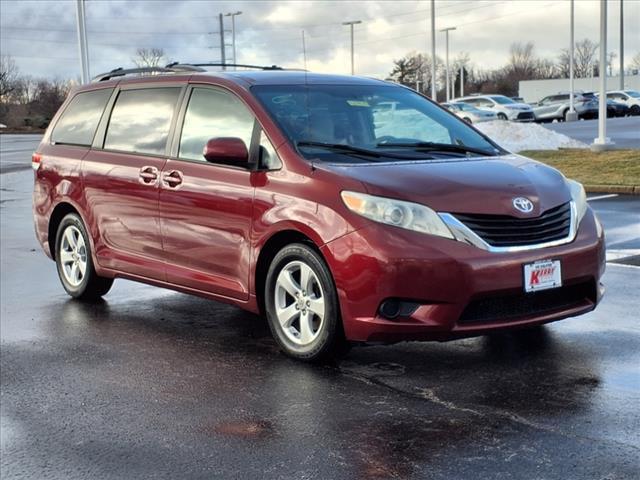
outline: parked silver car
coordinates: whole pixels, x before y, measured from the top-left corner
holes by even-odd
[[[622,103],[628,106],[630,115],[640,115],[640,92],[633,90],[616,90],[607,92],[607,98],[616,102]]]
[[[469,123],[479,123],[489,121],[497,120],[497,115],[493,112],[479,109],[469,104],[462,102],[452,102],[450,103],[443,103],[442,105],[456,115]]]
[[[559,94],[553,95],[544,98],[532,106],[535,116],[537,122],[549,122],[555,120],[563,121],[566,120],[570,107],[570,100],[568,92]],[[579,118],[597,118],[598,114],[598,102],[591,98],[586,97],[579,94],[574,94],[574,108]]]
[[[510,98],[502,95],[493,95],[474,95],[454,99],[453,102],[463,102],[471,105],[479,109],[491,111],[495,113],[497,118],[503,120],[508,120],[520,122],[531,122],[536,120],[531,106],[525,103],[517,103]]]

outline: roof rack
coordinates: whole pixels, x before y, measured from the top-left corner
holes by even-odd
[[[156,73],[173,73],[195,71],[205,71],[204,69],[189,65],[170,64],[166,67],[154,66],[156,67],[143,67],[127,69],[123,69],[122,67],[117,68],[105,73],[99,74],[92,79],[92,82],[99,82],[108,80],[112,78],[134,74],[142,74],[147,73],[151,74]]]
[[[207,71],[203,67],[237,67],[254,69],[276,71],[285,69],[276,65],[265,66],[246,64],[224,63],[186,63],[174,62],[163,67],[159,66],[124,69],[120,67],[93,77],[92,82],[99,82],[108,80],[117,77],[136,74],[151,74],[168,73],[191,72],[203,72]]]
[[[186,63],[174,62],[167,65],[166,68],[199,67],[237,67],[254,69],[263,70],[285,70],[284,68],[276,65],[267,66],[247,64],[225,63],[210,62],[206,63]]]

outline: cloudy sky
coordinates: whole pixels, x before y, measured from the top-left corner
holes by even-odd
[[[156,47],[164,49],[167,59],[188,62],[216,61],[220,59],[218,13],[243,11],[236,19],[237,62],[303,67],[302,29],[306,35],[307,68],[314,71],[350,73],[349,29],[340,23],[349,20],[362,20],[355,30],[356,74],[385,77],[391,69],[392,61],[412,51],[430,52],[429,1],[402,0],[390,1],[206,1],[86,0],[86,9],[91,75],[120,66],[130,66],[137,47]],[[436,0],[436,29],[457,26],[450,38],[451,57],[466,51],[475,67],[488,68],[500,66],[506,61],[509,43],[516,41],[534,41],[538,55],[552,57],[569,44],[569,0]],[[22,73],[38,76],[78,77],[79,73],[75,10],[76,0],[45,1],[0,0],[0,52],[13,57]],[[599,0],[576,0],[576,41],[586,37],[599,41]],[[640,48],[640,0],[625,0],[625,57],[629,60]],[[619,0],[609,0],[609,51],[619,52]],[[444,34],[437,33],[437,54],[444,56]],[[227,16],[225,29],[230,29],[230,22]]]

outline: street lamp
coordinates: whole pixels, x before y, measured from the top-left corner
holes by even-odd
[[[235,16],[241,15],[243,13],[240,11],[236,11],[238,12],[226,13],[225,16],[231,17],[232,26],[231,31],[232,29],[232,41],[233,61],[235,63],[239,63],[237,62],[236,49],[235,26]]]
[[[448,27],[439,31],[441,32],[445,32],[446,40],[446,66],[445,64],[446,72],[446,97],[447,103],[450,99],[450,82],[449,59],[449,31],[456,30],[456,27]]]
[[[570,86],[570,102],[569,111],[566,116],[565,120],[568,122],[577,120],[579,115],[575,112],[574,103],[574,49],[575,45],[574,34],[574,0],[570,0],[570,64],[569,68]]]
[[[431,0],[431,7],[430,11],[431,15],[431,58],[432,62],[431,69],[431,99],[437,103],[436,73],[436,45],[435,22],[435,0]]]
[[[354,75],[354,25],[363,23],[359,20],[356,21],[350,21],[344,22],[341,24],[346,26],[346,25],[350,26],[351,51],[351,75]]]
[[[611,148],[613,144],[610,139],[606,137],[607,104],[606,89],[606,85],[607,29],[607,0],[600,0],[600,58],[598,71],[599,75],[599,100],[598,137],[594,139],[594,143],[590,146],[593,151],[602,151]]]

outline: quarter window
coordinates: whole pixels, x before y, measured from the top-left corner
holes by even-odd
[[[205,161],[203,154],[204,147],[209,139],[219,137],[234,137],[242,139],[249,151],[250,147],[254,123],[254,117],[243,103],[233,95],[223,91],[206,88],[194,88],[191,95],[184,120],[180,142],[179,157],[186,159]]]
[[[99,122],[113,89],[101,89],[77,94],[70,102],[52,131],[51,140],[54,143],[87,146],[91,145]]]
[[[112,112],[104,145],[105,149],[156,155],[163,155],[165,152],[172,118],[180,92],[180,88],[171,87],[167,88],[154,88],[134,90],[124,90],[119,94]]]

